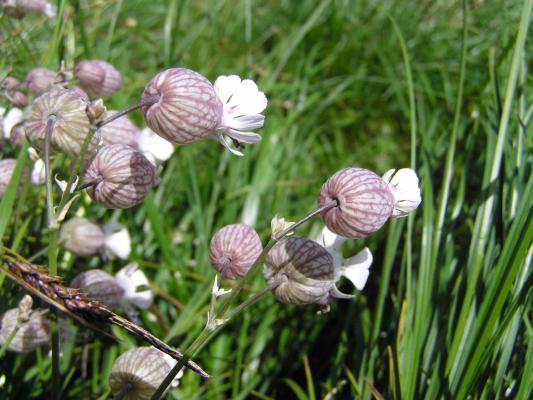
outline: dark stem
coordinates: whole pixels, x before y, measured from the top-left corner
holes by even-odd
[[[79,186],[76,190],[76,192],[78,192],[87,188],[97,185],[103,181],[103,178],[101,177],[99,178],[89,182],[87,182]]]
[[[102,121],[96,125],[97,129],[123,116],[135,110],[143,107],[152,105],[159,101],[161,97],[160,95],[157,95],[144,99],[139,102],[132,105],[116,113],[110,117]]]

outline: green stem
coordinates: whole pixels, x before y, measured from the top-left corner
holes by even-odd
[[[178,373],[197,352],[221,329],[233,318],[264,295],[275,289],[283,281],[275,281],[252,296],[236,307],[229,315],[227,319],[223,320],[223,317],[230,305],[237,297],[246,283],[254,276],[253,271],[257,270],[264,260],[269,251],[275,244],[286,236],[290,234],[297,228],[315,216],[338,206],[338,202],[334,200],[316,209],[278,234],[273,234],[269,241],[245,278],[240,280],[237,285],[233,288],[230,294],[217,313],[210,317],[211,321],[221,320],[220,325],[207,324],[199,335],[191,345],[183,352],[183,356],[172,369],[165,378],[151,398],[151,400],[157,400],[161,398],[169,385]]]

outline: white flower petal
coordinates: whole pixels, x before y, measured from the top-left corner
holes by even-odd
[[[134,263],[130,263],[122,269],[116,274],[116,279],[118,283],[124,290],[124,296],[122,301],[126,304],[132,304],[140,308],[146,309],[150,307],[153,301],[154,295],[153,291],[144,273],[138,269],[138,264]],[[145,289],[139,290],[141,286]]]
[[[236,155],[239,156],[243,156],[243,153],[231,147],[231,146],[227,141],[227,140],[224,135],[225,134],[219,133],[216,136],[217,140],[226,148],[231,152]]]
[[[43,160],[39,158],[34,163],[32,170],[31,176],[31,180],[32,184],[36,185],[40,185],[45,183],[46,178],[44,161]]]
[[[215,80],[214,87],[217,94],[222,103],[226,104],[237,90],[241,84],[241,78],[236,75],[231,75],[229,76],[220,76]]]
[[[184,372],[184,368],[182,368],[171,382],[171,387],[176,388],[179,384],[180,379],[183,377]],[[168,354],[161,352],[164,359],[168,365],[172,368],[177,364],[177,360],[176,360]]]
[[[336,274],[337,276],[337,281],[342,276],[344,276],[350,280],[358,290],[362,290],[366,284],[369,274],[369,269],[372,263],[373,259],[372,255],[369,249],[366,246],[364,249],[354,256],[343,261],[343,265],[338,270]]]
[[[3,118],[3,127],[4,137],[8,139],[10,138],[12,128],[16,125],[23,121],[23,111],[18,108],[11,108]]]
[[[107,252],[113,254],[121,259],[125,259],[129,257],[131,250],[131,239],[127,227],[117,222],[111,222],[103,226],[105,236],[104,243],[104,247]]]
[[[232,124],[231,128],[235,129],[244,130],[251,130],[260,128],[264,125],[264,121],[265,117],[260,114],[251,114],[249,115],[245,115],[232,118]]]
[[[262,139],[260,135],[253,132],[243,132],[232,129],[230,129],[227,133],[228,136],[238,141],[238,142],[251,144],[258,143]]]
[[[174,146],[170,142],[163,138],[158,135],[149,128],[146,128],[141,131],[139,136],[138,141],[139,148],[144,155],[151,161],[155,160],[156,162],[160,163],[169,159],[174,151]]]
[[[406,215],[417,208],[421,202],[421,194],[419,186],[419,179],[415,171],[409,168],[404,168],[395,172],[395,170],[389,170],[384,174],[383,179],[387,182],[395,200],[395,206],[393,212],[393,216],[398,217],[402,217]]]
[[[317,238],[316,241],[324,247],[329,251],[340,252],[340,247],[348,238],[341,236],[334,233],[325,226]]]
[[[258,114],[263,112],[267,105],[267,100],[265,94],[259,90],[258,86],[253,80],[245,79],[241,83],[227,104],[229,109],[231,110],[231,114],[235,116],[239,116],[251,114]]]

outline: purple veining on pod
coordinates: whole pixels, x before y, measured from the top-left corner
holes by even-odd
[[[59,239],[61,244],[70,251],[79,256],[89,256],[98,253],[104,244],[105,238],[104,230],[100,225],[84,217],[73,217],[64,223],[61,228]]]
[[[275,296],[282,302],[292,304],[307,304],[312,303],[327,304],[331,297],[330,292],[335,290],[335,281],[334,260],[330,253],[323,247],[314,241],[297,237],[290,237],[275,244],[266,256],[263,274],[268,284],[277,279],[285,279],[274,291]]]
[[[99,133],[104,145],[115,144],[124,144],[134,148],[138,148],[139,142],[140,129],[131,121],[127,115],[124,115],[104,125],[98,129],[98,133]],[[118,112],[109,110],[105,114],[104,119],[109,117]]]
[[[350,167],[341,170],[328,179],[322,187],[318,199],[318,204],[322,206],[332,200],[338,200],[339,206],[324,212],[321,216],[330,230],[339,235],[350,238],[363,238],[380,229],[392,214],[394,207],[394,198],[388,186],[383,179],[371,171],[361,168]]]
[[[175,144],[185,144],[194,142],[213,135],[221,120],[222,114],[222,104],[217,95],[212,84],[205,77],[194,71],[183,68],[173,68],[158,73],[146,86],[141,99],[145,100],[159,96],[159,101],[142,107],[147,125],[162,137]]]
[[[58,75],[55,71],[50,70],[46,68],[35,68],[30,70],[25,79],[26,85],[28,89],[33,95],[38,96],[49,90],[53,85],[57,79]]]
[[[263,248],[260,238],[254,229],[245,224],[232,224],[224,227],[217,232],[211,239],[209,256],[212,265],[220,274],[222,278],[233,279],[243,277],[249,270],[261,254]]]
[[[6,349],[16,352],[30,352],[34,350],[38,347],[47,345],[49,341],[49,337],[50,329],[49,324],[43,316],[42,310],[29,310],[26,316],[21,315],[22,312],[20,307],[7,310],[1,318],[0,329],[0,346],[9,338],[14,331],[15,333]]]
[[[111,308],[117,307],[120,303],[124,295],[125,291],[118,283],[115,277],[102,270],[96,269],[92,269],[79,274],[71,281],[71,287],[78,288],[92,299],[96,300],[105,305]]]
[[[157,180],[155,168],[150,161],[138,151],[128,146],[120,144],[115,144],[102,147],[92,161],[87,169],[84,179],[86,184],[93,183],[87,190],[91,198],[104,207],[114,209],[129,208],[143,201],[151,187],[155,185]]]
[[[55,150],[66,154],[71,157],[78,156],[86,136],[90,132],[91,124],[87,112],[88,103],[79,91],[74,89],[66,89],[54,88],[35,99],[32,105],[30,115],[24,125],[27,136],[33,146],[43,150],[47,123],[50,118],[54,120],[51,138],[51,147]],[[99,141],[98,135],[94,135],[89,144],[86,159],[91,158],[97,150]]]
[[[22,108],[27,106],[28,105],[28,101],[27,96],[23,93],[19,91],[15,91],[15,92],[10,93],[9,97],[13,106],[15,107]]]
[[[23,144],[26,137],[25,133],[24,124],[25,123],[19,123],[12,128],[10,134],[10,138],[9,138],[12,145],[16,147],[22,147]]]
[[[3,196],[10,181],[11,177],[16,165],[16,159],[4,159],[0,161],[0,197]]]
[[[79,82],[80,87],[90,95],[93,96],[101,97],[109,95],[119,90],[122,85],[122,80],[120,72],[115,67],[109,63],[101,60],[85,60],[78,63],[75,68],[75,75]]]

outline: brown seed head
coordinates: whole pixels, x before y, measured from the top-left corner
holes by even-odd
[[[185,144],[194,142],[214,134],[217,127],[220,123],[222,115],[222,105],[212,85],[205,77],[194,71],[183,68],[174,68],[159,72],[146,86],[142,98],[143,102],[154,98],[158,98],[157,102],[144,106],[142,110],[147,124],[153,131],[174,144]]]
[[[330,301],[330,291],[334,289],[334,262],[330,253],[323,247],[314,241],[297,237],[290,237],[279,242],[270,250],[266,257],[263,272],[265,278],[269,284],[277,280],[283,281],[274,291],[275,296],[282,302],[292,304],[307,304],[311,303],[326,304]]]
[[[209,256],[212,265],[221,274],[222,278],[233,279],[243,277],[249,270],[261,254],[263,248],[260,238],[254,229],[245,224],[228,225],[219,230],[211,239]]]
[[[85,183],[96,182],[86,190],[91,198],[104,207],[114,209],[129,208],[143,201],[151,187],[155,185],[157,181],[155,167],[138,151],[128,146],[121,144],[105,145],[99,150],[87,169],[84,179]]]
[[[371,171],[361,168],[344,168],[328,179],[322,187],[318,199],[319,206],[325,205],[334,199],[338,202],[338,206],[325,212],[321,215],[328,228],[336,234],[353,239],[365,237],[380,229],[392,214],[394,207],[394,198],[387,185],[383,179]]]

